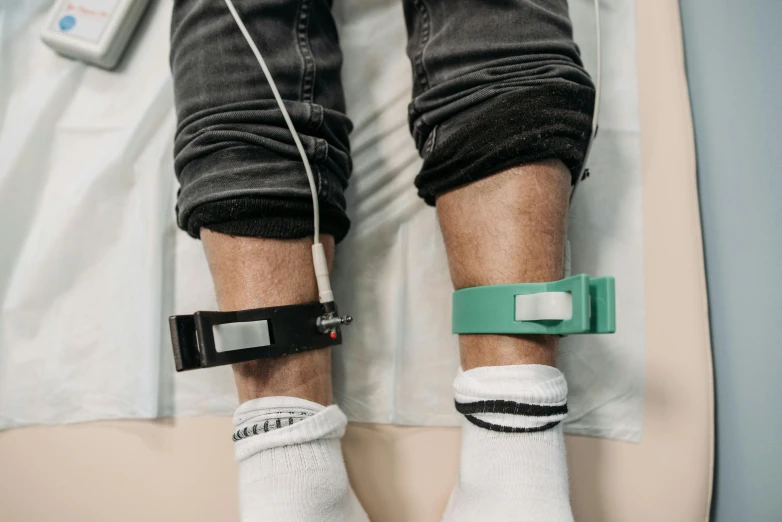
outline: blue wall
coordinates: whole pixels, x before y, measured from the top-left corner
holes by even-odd
[[[694,121],[715,369],[717,446],[715,484],[712,520],[719,522],[782,522],[782,0],[680,0],[688,76]]]

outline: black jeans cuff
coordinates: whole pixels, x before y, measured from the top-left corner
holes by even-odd
[[[198,238],[202,227],[217,232],[234,236],[274,239],[295,239],[312,236],[314,232],[312,201],[250,196],[225,199],[202,204],[193,209],[186,224],[186,230],[193,237]],[[320,210],[321,234],[333,235],[336,242],[342,241],[348,232],[351,223],[344,211],[320,201]]]
[[[479,180],[514,166],[546,159],[561,159],[571,172],[574,181],[579,176],[587,146],[591,137],[591,124],[595,92],[594,88],[569,81],[527,88],[499,95],[460,113],[431,131],[428,139],[422,141],[423,147],[431,146],[431,152],[423,151],[424,161],[422,169],[415,181],[419,195],[432,206],[440,194],[471,182]]]

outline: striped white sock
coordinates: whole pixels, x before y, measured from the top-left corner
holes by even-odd
[[[541,365],[518,365],[514,366],[483,367],[461,372],[454,382],[456,409],[466,416],[463,431],[459,477],[442,521],[451,522],[495,521],[500,522],[568,522],[573,520],[569,500],[568,475],[562,424],[567,412],[567,384],[561,372],[555,368]]]
[[[234,415],[235,456],[239,464],[239,485],[241,520],[245,522],[277,521],[294,522],[368,522],[368,518],[349,484],[341,449],[340,441],[347,423],[346,417],[336,405],[326,407],[306,400],[292,397],[269,397],[248,401],[239,406]]]

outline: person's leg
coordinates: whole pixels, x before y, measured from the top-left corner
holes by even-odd
[[[561,421],[566,413],[566,382],[556,367],[557,336],[461,335],[460,342],[462,371],[454,383],[457,409],[465,415],[459,482],[450,502],[445,521],[468,521],[484,515],[487,519],[550,522],[570,520],[567,467]],[[437,207],[455,288],[511,283],[551,281],[562,278],[565,232],[571,175],[559,160],[535,163],[514,168],[443,194],[437,200]]]
[[[572,181],[579,173],[590,135],[594,89],[581,63],[568,18],[566,0],[518,0],[489,4],[470,0],[406,0],[406,19],[410,38],[408,49],[414,71],[414,99],[410,107],[410,127],[425,164],[415,183],[426,202],[436,204],[447,251],[454,288],[509,283],[561,280],[569,195]],[[567,385],[556,365],[556,336],[464,335],[460,337],[462,370],[454,383],[456,407],[465,417],[459,478],[444,516],[445,521],[493,520],[550,522],[571,520],[562,421],[566,414]]]
[[[221,310],[234,310],[317,301],[311,251],[313,223],[310,189],[298,153],[261,70],[223,1],[179,0],[174,5],[171,58],[179,123],[175,146],[175,167],[181,186],[177,207],[179,227],[202,239]],[[368,520],[349,485],[339,443],[347,422],[343,413],[331,403],[330,349],[321,349],[300,354],[243,363],[233,366],[241,404],[234,416],[235,455],[239,463],[239,486],[242,521],[364,521]],[[340,74],[341,56],[328,0],[234,1],[235,6],[265,58],[304,145],[316,176],[321,211],[322,239],[331,260],[335,241],[345,236],[349,227],[343,194],[350,172],[348,136],[351,124],[345,116]]]
[[[240,463],[240,501],[243,521],[281,520],[302,522],[316,520],[339,522],[367,521],[366,516],[349,484],[339,442],[348,421],[338,407],[332,405],[330,348],[234,365],[234,373],[241,404],[234,415],[236,456]],[[312,239],[283,240],[235,237],[204,230],[201,234],[221,310],[233,310],[309,302],[318,299],[310,251]],[[322,236],[330,261],[333,256],[333,236]]]

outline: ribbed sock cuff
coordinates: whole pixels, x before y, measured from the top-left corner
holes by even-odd
[[[238,432],[245,433],[246,428],[247,436],[235,441],[235,459],[241,461],[262,451],[283,446],[290,446],[320,440],[342,438],[348,420],[336,404],[326,407],[310,401],[293,397],[267,397],[244,402],[235,412],[233,420],[235,428],[234,435]],[[301,418],[302,420],[271,430],[262,432],[258,427],[253,431],[253,426],[262,425],[276,414],[276,418]]]

